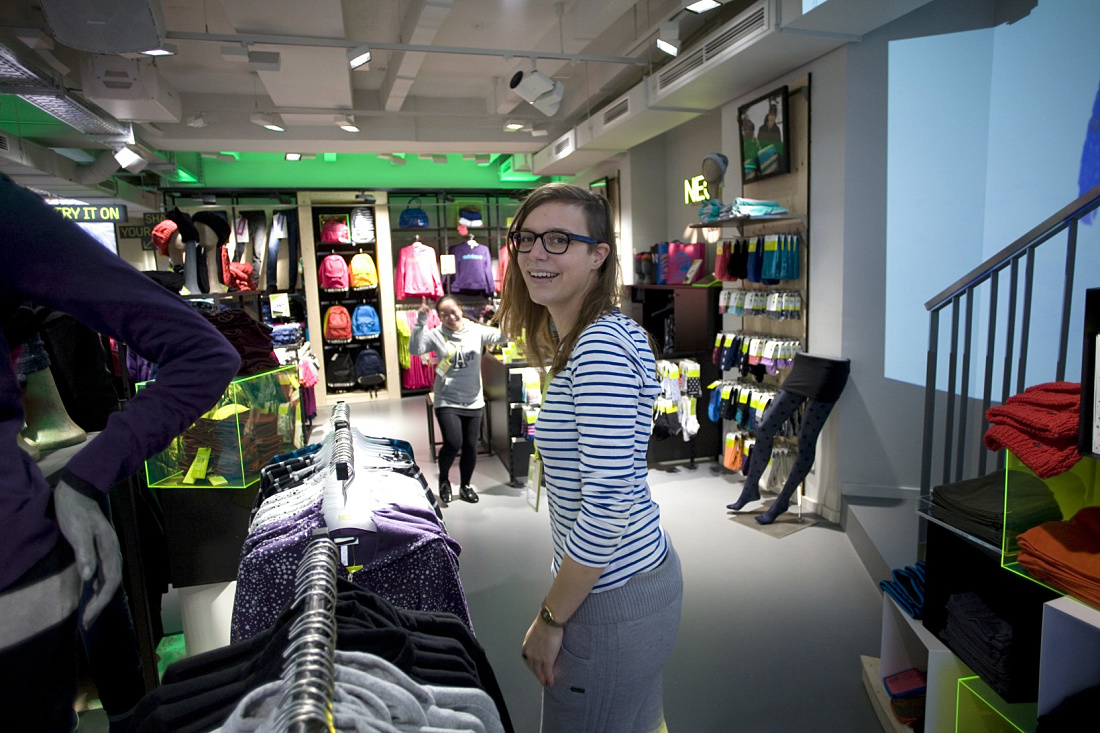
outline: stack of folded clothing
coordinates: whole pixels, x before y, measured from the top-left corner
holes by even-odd
[[[1018,535],[1020,549],[1016,558],[1031,576],[1094,606],[1100,609],[1100,507],[1085,507],[1067,521],[1048,521]]]
[[[1005,496],[1006,476],[1004,472],[997,471],[978,478],[934,487],[932,493],[931,513],[933,517],[995,546],[1000,546],[1005,519]],[[1017,531],[1045,521],[1061,519],[1061,512],[1052,494],[1044,482],[1027,472],[1009,470],[1006,479],[1010,486],[1012,501],[1008,520],[1010,532],[1014,527]]]
[[[887,581],[880,581],[879,587],[894,599],[902,609],[911,617],[915,619],[921,619],[925,596],[924,588],[925,584],[926,565],[924,561],[919,561],[915,564],[901,569],[896,569],[892,571],[893,580]]]
[[[278,415],[253,410],[246,414],[231,414],[222,419],[200,418],[181,436],[183,451],[178,468],[185,473],[194,462],[200,449],[205,448],[209,450],[206,475],[217,475],[233,483],[238,483],[248,476],[258,476],[261,468],[272,456],[286,449],[288,442],[278,432]]]
[[[215,315],[204,313],[208,321],[215,326],[237,351],[242,359],[238,376],[250,376],[274,369],[281,366],[273,352],[271,333],[271,327],[257,321],[242,309],[227,309]]]
[[[976,593],[965,592],[951,595],[946,605],[947,621],[940,635],[942,639],[962,661],[973,669],[978,676],[1009,702],[1019,701],[1017,691],[1013,689],[1010,671],[1013,667],[1013,626],[994,612]]]
[[[996,451],[1007,447],[1041,478],[1048,478],[1069,470],[1080,458],[1077,447],[1081,383],[1052,382],[1033,386],[1009,398],[1005,404],[987,410],[986,419],[991,425],[984,436],[984,443],[989,450]]]
[[[287,323],[285,324],[276,324],[272,326],[272,341],[275,346],[282,346],[295,345],[301,341],[303,336],[302,324],[298,323]]]

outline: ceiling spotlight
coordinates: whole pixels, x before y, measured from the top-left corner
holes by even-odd
[[[140,155],[129,147],[123,147],[114,153],[114,157],[120,166],[130,172],[134,173],[138,173],[146,167],[147,161]]]
[[[371,60],[372,56],[369,46],[367,44],[363,44],[347,52],[347,58],[350,68],[354,70],[364,66],[368,65]]]
[[[355,123],[354,117],[350,115],[337,115],[334,119],[336,125],[343,131],[351,133],[355,133],[361,131]]]
[[[248,48],[241,43],[236,45],[226,45],[220,47],[220,53],[223,60],[231,62],[244,63],[248,63]]]
[[[190,127],[197,128],[201,128],[207,126],[208,122],[204,118],[203,114],[197,114],[199,115],[194,115],[186,119],[185,124]]]
[[[284,132],[286,128],[277,122],[274,116],[270,114],[254,114],[250,116],[251,123],[264,127],[264,128],[275,132]]]
[[[175,55],[179,52],[177,48],[174,44],[168,43],[163,43],[156,47],[140,52],[144,55],[151,56],[168,56]]]
[[[249,68],[256,71],[266,71],[279,72],[281,64],[281,55],[277,52],[247,51],[247,59]]]
[[[710,10],[720,7],[721,3],[714,0],[687,0],[684,6],[688,11],[698,14],[701,14]]]
[[[674,57],[678,54],[680,48],[679,29],[679,24],[675,21],[661,23],[658,37],[656,43],[657,47],[662,51]]]
[[[523,129],[525,123],[517,120],[507,120],[504,125],[504,130],[510,132],[514,132],[519,131]]]
[[[522,98],[534,106],[541,112],[549,117],[556,114],[563,96],[564,86],[561,81],[555,82],[537,70],[529,72],[517,71],[510,80],[509,87],[513,90]]]
[[[301,153],[293,153],[289,152],[285,154],[285,161],[299,161],[303,158]]]
[[[355,196],[356,200],[361,201],[368,204],[372,204],[376,202],[376,197],[372,194],[365,191],[360,191]]]

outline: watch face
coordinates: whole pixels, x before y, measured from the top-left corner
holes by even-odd
[[[548,608],[544,606],[540,611],[540,615],[543,621],[549,624],[553,624],[554,621]]]

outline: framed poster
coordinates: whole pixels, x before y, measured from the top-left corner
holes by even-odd
[[[790,160],[788,116],[788,90],[784,85],[740,107],[738,112],[742,157],[742,181],[746,183],[790,172]]]

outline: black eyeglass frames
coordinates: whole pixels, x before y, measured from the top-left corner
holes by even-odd
[[[573,240],[592,245],[598,243],[598,239],[561,230],[549,230],[539,233],[526,230],[519,230],[510,233],[508,239],[512,249],[518,253],[526,253],[532,250],[536,240],[541,239],[545,250],[550,254],[563,254]]]

